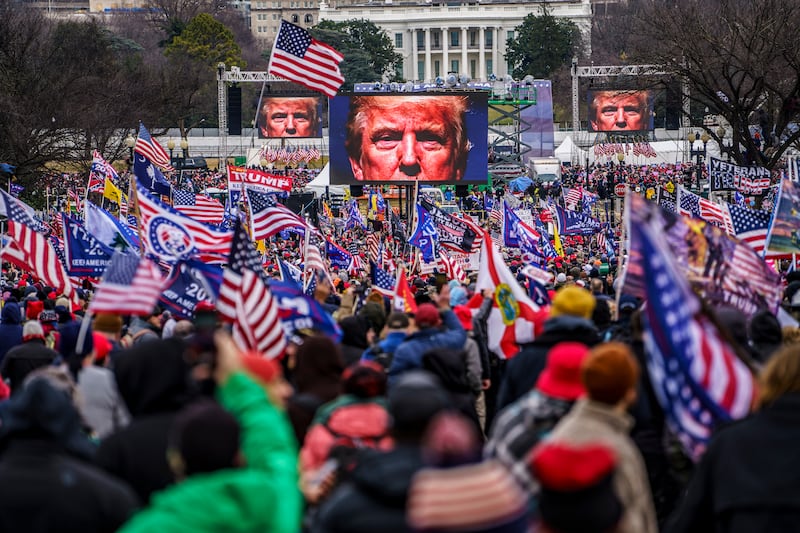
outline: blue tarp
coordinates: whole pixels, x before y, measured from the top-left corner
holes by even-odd
[[[520,192],[525,190],[533,184],[531,179],[525,176],[522,176],[517,178],[510,181],[509,184],[510,187],[513,192]]]

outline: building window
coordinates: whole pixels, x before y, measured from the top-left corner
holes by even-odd
[[[490,48],[493,46],[493,30],[489,29],[488,29],[486,30],[485,31],[485,47]]]
[[[473,47],[477,46],[477,39],[478,41],[477,32],[475,31],[470,31],[469,34],[469,47]]]
[[[424,61],[417,61],[417,80],[425,80],[425,71],[424,69],[425,65]]]
[[[451,60],[451,67],[450,72],[454,73],[459,74],[460,70],[459,69],[459,60]]]
[[[508,32],[507,30],[507,40],[513,40],[514,38],[514,32],[513,30],[509,30]]]
[[[314,23],[313,22],[313,16],[310,14],[306,14],[305,17],[305,23],[310,24]]]
[[[432,47],[435,48],[440,48],[440,33],[438,32],[433,32],[432,35],[433,40]]]
[[[277,13],[273,13],[272,16],[272,20],[278,20],[278,15]]]
[[[458,47],[459,45],[459,36],[460,32],[458,31],[451,31],[449,32],[450,40],[450,46],[454,47]]]
[[[401,63],[396,66],[395,71],[395,79],[400,80],[404,79],[404,76],[403,71],[404,73],[403,64]]]
[[[403,34],[401,33],[395,33],[394,38],[395,36],[395,48],[399,49],[403,48]]]
[[[294,14],[291,17],[291,19],[292,23],[296,23],[295,24],[299,22],[299,18],[298,15]]]
[[[434,63],[434,78],[437,77],[439,77],[441,75],[440,68],[440,62],[439,60],[435,60]]]
[[[489,58],[486,62],[486,70],[487,76],[488,76],[494,73],[493,68],[493,61]]]
[[[417,42],[417,46],[418,50],[425,50],[425,45],[424,32],[422,31],[417,31],[415,30]]]
[[[477,72],[476,68],[477,64],[476,60],[472,59],[471,61],[470,59],[470,78],[475,79],[477,78]]]

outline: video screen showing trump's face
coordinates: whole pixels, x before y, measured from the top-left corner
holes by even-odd
[[[354,95],[337,104],[338,96],[331,105],[331,123],[335,124],[334,114],[344,115],[342,107],[347,106],[343,137],[340,142],[332,128],[331,141],[332,176],[337,183],[369,181],[390,182],[444,182],[471,181],[481,176],[486,180],[486,132],[488,125],[487,100],[464,95],[428,94]],[[472,137],[483,137],[482,146],[477,146]],[[482,164],[478,157],[481,152],[483,156]]]
[[[259,138],[302,137],[322,137],[322,97],[310,96],[267,96],[262,99],[259,107],[258,122]]]
[[[597,132],[622,131],[648,131],[653,129],[653,118],[651,110],[651,95],[649,90],[603,90],[601,91],[590,91],[588,96],[589,102],[589,130]]]

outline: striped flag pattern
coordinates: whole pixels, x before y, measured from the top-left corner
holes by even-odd
[[[151,313],[161,294],[163,280],[160,270],[157,265],[147,258],[140,258],[134,254],[117,251],[112,257],[90,303],[89,311],[93,313],[106,312],[113,313],[139,315],[146,315]]]
[[[282,231],[292,228],[303,230],[307,227],[305,221],[295,214],[291,210],[275,201],[273,195],[265,194],[246,188],[245,192],[250,218],[250,226],[252,230],[254,240],[266,239]]]
[[[225,208],[218,200],[202,195],[196,194],[190,191],[177,190],[173,189],[173,207],[182,213],[204,223],[219,225],[222,221]]]
[[[366,245],[369,259],[377,264],[382,265],[381,258],[380,240],[380,236],[376,233],[372,232],[367,235],[366,240]]]
[[[255,350],[269,358],[274,358],[282,355],[287,345],[279,314],[278,304],[268,287],[268,280],[261,264],[261,257],[254,247],[241,223],[237,221],[233,236],[228,268],[224,269],[220,292],[216,307],[221,316],[233,324],[233,339],[242,350]]]
[[[639,251],[644,259],[644,274],[648,304],[645,308],[645,339],[648,368],[656,395],[670,425],[689,455],[696,460],[702,455],[715,427],[723,422],[744,417],[748,414],[755,396],[754,379],[750,371],[725,342],[708,318],[699,313],[699,303],[679,270],[672,253],[661,236],[662,230],[648,222],[631,224],[632,241],[641,247]]]
[[[330,98],[334,96],[343,83],[344,78],[339,69],[339,64],[344,59],[343,55],[330,46],[314,39],[306,30],[282,19],[279,30],[274,42],[268,69],[268,73],[279,76],[325,94]],[[281,159],[285,159],[286,155],[285,151]]]
[[[467,283],[467,276],[460,263],[449,256],[445,251],[440,249],[440,264],[445,274],[449,280],[456,280],[462,283]]]
[[[152,138],[149,132],[141,122],[138,134],[134,148],[134,152],[146,157],[155,164],[169,171],[173,171],[168,153],[165,150],[156,140]]]

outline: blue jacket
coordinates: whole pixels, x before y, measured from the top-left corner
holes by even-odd
[[[394,354],[397,348],[407,337],[406,333],[402,331],[394,331],[387,334],[387,336],[377,344],[378,348],[380,349],[379,353],[383,353]],[[361,361],[373,361],[375,357],[375,351],[373,347],[369,347],[364,352],[361,358]]]
[[[425,353],[436,348],[463,349],[466,341],[467,335],[456,315],[451,309],[442,314],[443,328],[427,328],[414,333],[408,337],[396,348],[391,366],[388,373],[389,386],[393,384],[401,374],[409,370],[422,368],[422,358]]]
[[[7,302],[0,312],[0,361],[2,361],[8,351],[13,347],[22,343],[22,334],[23,330],[22,321],[22,314],[19,305],[14,302]]]

